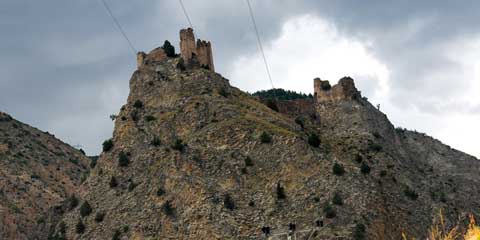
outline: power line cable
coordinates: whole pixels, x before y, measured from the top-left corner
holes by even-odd
[[[194,29],[193,28],[193,26],[190,19],[185,7],[182,0],[179,0],[179,2],[183,11],[184,14],[190,26],[190,28]]]
[[[137,54],[137,52],[129,38],[127,36],[120,24],[113,14],[106,1],[105,0],[101,0],[104,6],[111,17],[116,25],[118,29],[123,36],[125,38],[129,45],[135,55]]]
[[[258,43],[259,49],[261,53],[265,66],[268,77],[272,86],[272,89],[274,94],[274,98],[276,98],[275,89],[272,78],[269,68],[268,64],[263,48],[262,41],[261,41],[257,25],[252,9],[251,5],[249,0],[246,0],[248,7],[251,19],[256,35],[256,36]]]

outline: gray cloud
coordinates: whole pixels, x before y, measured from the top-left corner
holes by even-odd
[[[72,144],[81,144],[91,154],[99,153],[101,141],[111,135],[113,124],[108,118],[109,114],[116,113],[127,97],[129,77],[135,69],[135,57],[107,14],[100,1],[41,1],[8,0],[0,2],[0,26],[2,33],[0,40],[0,109],[10,113],[20,120],[54,133],[62,139]],[[458,111],[478,114],[478,103],[462,110],[454,100],[470,87],[470,82],[462,80],[462,64],[444,56],[450,43],[479,36],[480,2],[476,1],[385,1],[375,0],[363,1],[347,0],[343,1],[317,0],[294,1],[290,0],[251,0],[265,44],[279,37],[282,24],[289,19],[304,14],[316,15],[334,24],[341,34],[368,44],[369,51],[389,68],[391,95],[389,101],[400,109],[414,106],[422,111],[439,114],[443,111]],[[198,36],[213,41],[217,71],[228,77],[230,64],[240,56],[256,52],[257,48],[246,6],[243,0],[214,0],[204,1],[184,0]],[[148,51],[162,44],[163,40],[168,39],[178,46],[178,30],[187,25],[177,1],[148,1],[123,2],[107,0],[138,51]],[[369,90],[376,88],[367,84]]]

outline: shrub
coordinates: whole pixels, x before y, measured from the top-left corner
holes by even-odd
[[[171,204],[170,201],[166,201],[162,208],[164,213],[168,216],[173,217],[175,214],[175,210]]]
[[[379,132],[376,131],[372,133],[373,136],[378,139],[382,137]]]
[[[115,230],[115,231],[112,237],[112,240],[120,240],[121,232],[119,230]]]
[[[148,115],[144,117],[145,121],[150,122],[156,120],[156,118],[155,117],[151,115]]]
[[[130,161],[129,162],[129,157],[122,151],[121,151],[118,156],[118,163],[120,167],[126,167],[128,166]]]
[[[113,147],[113,140],[111,139],[107,139],[109,140],[105,140],[102,145],[103,147],[103,151],[106,152],[110,151]]]
[[[353,239],[356,240],[364,240],[366,236],[365,237],[366,228],[364,224],[360,223],[359,223],[357,224],[356,225],[353,234]]]
[[[328,203],[324,206],[323,211],[324,213],[326,218],[332,218],[336,217],[336,212],[334,208],[329,204]]]
[[[138,108],[142,108],[143,106],[143,102],[140,100],[136,100],[133,105],[133,107]]]
[[[184,58],[180,58],[176,66],[176,68],[182,71],[185,71],[186,69],[185,63],[183,59]]]
[[[83,149],[79,149],[80,153],[83,153],[81,154],[86,155],[85,151]]]
[[[355,156],[355,160],[357,163],[361,163],[363,161],[363,157],[359,154],[356,154]]]
[[[331,89],[331,85],[330,85],[329,81],[322,81],[321,84],[321,89],[326,91]]]
[[[339,164],[340,163],[336,163],[334,164],[332,169],[334,174],[340,176],[344,174],[345,172],[343,165]]]
[[[365,174],[369,174],[371,170],[371,169],[367,163],[363,162],[362,163],[360,168],[361,172],[361,173]]]
[[[235,209],[235,205],[234,201],[230,195],[230,194],[226,193],[228,194],[225,194],[223,202],[224,203],[224,207],[230,210],[234,210]]]
[[[277,199],[281,200],[286,199],[286,196],[284,188],[279,184],[281,183],[277,183],[276,191]]]
[[[369,145],[369,149],[376,152],[380,152],[382,150],[382,146],[380,144],[376,143],[372,143]]]
[[[97,222],[102,222],[104,220],[105,214],[104,212],[97,212],[94,219],[96,223]]]
[[[275,101],[271,99],[268,99],[266,103],[266,106],[273,110],[277,112],[279,112],[279,109]]]
[[[185,148],[185,143],[184,145],[183,140],[179,139],[176,139],[172,146],[172,149],[182,152],[183,152]]]
[[[302,117],[296,117],[295,122],[297,124],[303,129],[304,129],[304,121]]]
[[[159,138],[155,136],[152,140],[151,143],[151,145],[156,146],[160,146],[161,142]]]
[[[320,140],[317,134],[315,133],[311,133],[308,138],[308,143],[312,146],[318,148],[320,145]]]
[[[263,131],[260,137],[261,142],[264,143],[270,143],[272,139],[272,138],[268,133],[264,131],[264,133]]]
[[[163,44],[162,48],[166,54],[168,58],[169,57],[174,57],[176,56],[175,51],[175,49],[168,40],[165,40],[164,44]]]
[[[85,217],[91,214],[92,210],[92,209],[89,203],[87,202],[89,201],[85,201],[85,203],[84,201],[80,208],[80,215],[83,217]]]
[[[86,228],[84,224],[81,219],[79,219],[75,227],[76,228],[76,232],[77,234],[81,234],[84,233]]]
[[[387,175],[387,171],[386,170],[382,170],[380,173],[380,177],[385,177]]]
[[[160,189],[159,187],[156,193],[157,196],[161,196],[165,194],[165,193],[164,189],[160,187]]]
[[[68,204],[68,208],[71,210],[78,206],[79,202],[77,197],[73,194],[67,199]]]
[[[253,160],[248,156],[245,158],[245,166],[250,167],[254,166]]]
[[[109,185],[111,188],[114,188],[118,186],[118,183],[115,177],[116,176],[112,176],[110,180]]]
[[[335,193],[332,200],[332,203],[336,205],[343,205],[343,200],[340,194],[339,193]]]
[[[136,186],[136,184],[132,181],[130,181],[128,187],[128,191],[133,191]]]
[[[409,187],[408,187],[404,190],[404,194],[409,198],[412,200],[414,200],[418,199],[418,195],[414,190]]]

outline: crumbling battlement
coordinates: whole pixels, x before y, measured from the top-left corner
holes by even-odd
[[[180,32],[180,46],[181,56],[188,67],[189,66],[194,65],[198,63],[200,66],[205,67],[213,71],[214,71],[214,67],[212,50],[211,43],[207,41],[205,41],[198,39],[196,42],[192,27],[187,29],[182,29]]]
[[[331,86],[328,80],[322,80],[319,78],[314,78],[314,92],[317,102],[323,102],[345,100],[353,100],[361,98],[361,93],[355,88],[354,80],[350,77],[344,77],[339,80],[338,84]]]

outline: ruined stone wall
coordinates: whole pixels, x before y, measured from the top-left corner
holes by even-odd
[[[353,79],[349,77],[345,77],[340,79],[338,83],[332,87],[328,80],[322,80],[319,78],[314,78],[314,91],[317,102],[323,102],[345,100],[354,100],[360,98],[361,96],[360,92],[356,88]]]
[[[181,56],[186,64],[190,66],[197,64],[201,66],[207,66],[210,70],[214,71],[214,67],[212,50],[211,43],[206,41],[203,41],[199,39],[196,41],[194,36],[193,29],[190,28],[186,29],[182,29],[180,32],[180,46]]]

